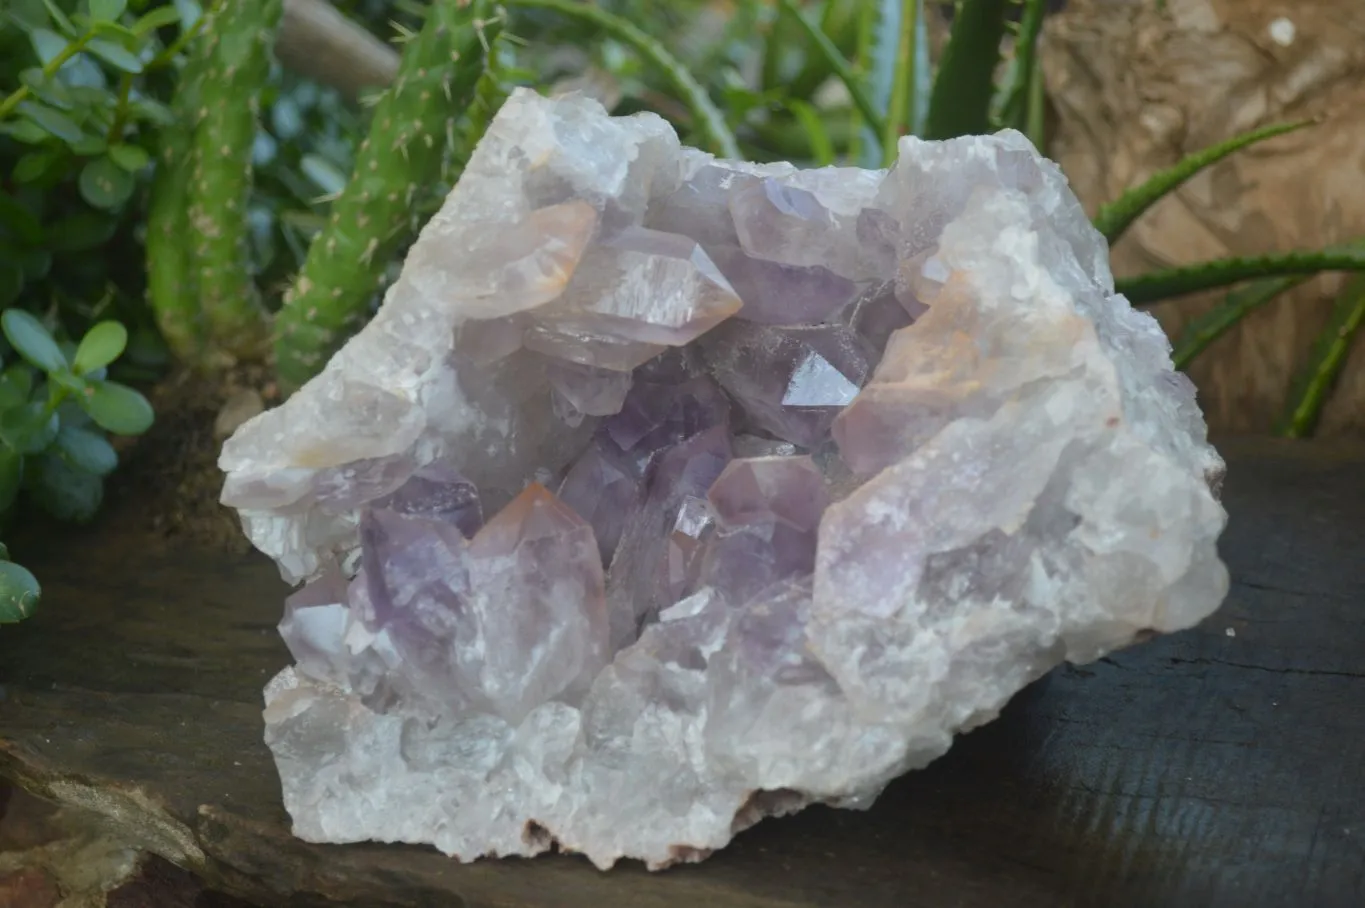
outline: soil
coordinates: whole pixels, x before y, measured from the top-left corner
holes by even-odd
[[[216,463],[225,433],[215,425],[228,402],[254,391],[267,408],[279,401],[279,391],[265,366],[238,366],[223,374],[208,377],[184,371],[173,375],[146,393],[156,413],[156,422],[144,436],[120,441],[122,464],[110,480],[105,518],[164,542],[227,551],[244,551],[250,548],[234,512],[218,503],[224,477]]]

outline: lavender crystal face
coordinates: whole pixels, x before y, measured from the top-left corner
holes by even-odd
[[[223,448],[224,502],[239,511],[247,535],[299,589],[286,601],[280,631],[295,661],[267,686],[265,727],[296,834],[308,840],[430,843],[461,860],[572,849],[604,868],[627,856],[654,868],[705,857],[761,817],[814,804],[867,805],[891,778],[941,756],[958,732],[990,720],[1016,691],[1063,660],[1088,661],[1150,634],[1190,627],[1219,607],[1229,583],[1215,546],[1227,518],[1214,494],[1223,466],[1157,323],[1115,294],[1105,247],[1055,168],[1015,132],[932,143],[905,138],[890,172],[745,164],[681,147],[669,125],[651,114],[612,119],[594,101],[516,91],[498,114],[443,209],[427,224],[378,315],[287,403],[244,424]]]

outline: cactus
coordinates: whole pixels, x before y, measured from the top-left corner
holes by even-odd
[[[189,234],[188,191],[193,160],[194,130],[201,104],[201,93],[208,41],[200,40],[192,44],[185,66],[181,72],[171,105],[174,121],[160,133],[156,172],[150,191],[147,220],[146,247],[148,301],[161,332],[171,350],[183,363],[200,363],[205,337],[194,266],[186,240]]]
[[[284,305],[276,319],[274,338],[277,373],[282,387],[293,391],[316,372],[360,316],[379,283],[390,258],[404,239],[418,188],[437,179],[452,121],[465,109],[483,72],[487,44],[497,36],[500,23],[490,17],[487,0],[431,3],[424,26],[406,44],[395,81],[375,105],[370,131],[359,149],[350,181],[334,203],[327,224],[313,242],[301,272],[285,296]]]
[[[269,76],[271,44],[282,10],[283,0],[230,0],[210,12],[203,38],[205,59],[194,131],[194,157],[188,187],[189,227],[195,238],[193,256],[201,305],[206,318],[213,350],[238,357],[255,357],[266,352],[268,322],[251,271],[245,211],[251,187],[251,163],[261,91]]]

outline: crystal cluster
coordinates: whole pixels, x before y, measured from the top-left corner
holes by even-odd
[[[1063,660],[1088,661],[1149,634],[1191,627],[1219,606],[1229,583],[1215,546],[1227,518],[1216,497],[1221,471],[1188,380],[1174,370],[1159,326],[1115,294],[1105,248],[1056,169],[1016,132],[935,143],[904,138],[891,171],[745,164],[687,149],[657,116],[610,117],[594,101],[520,91],[501,110],[445,205],[425,228],[376,318],[285,404],[246,423],[223,448],[224,502],[239,511],[247,534],[300,589],[288,599],[281,631],[296,661],[267,687],[266,732],[297,834],[312,841],[421,841],[454,856],[532,855],[558,845],[606,867],[627,856],[657,868],[706,856],[758,819],[815,803],[866,807],[889,780],[946,752],[954,734],[990,720],[1016,691]]]

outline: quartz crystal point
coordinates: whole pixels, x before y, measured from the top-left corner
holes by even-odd
[[[1115,294],[1105,246],[1056,169],[1017,132],[932,143],[906,137],[890,172],[722,161],[681,145],[665,121],[647,114],[614,119],[592,100],[515,91],[494,119],[445,205],[423,230],[377,316],[290,400],[244,424],[223,448],[224,502],[239,510],[246,533],[300,589],[286,600],[280,631],[295,661],[266,687],[265,727],[296,834],[313,841],[427,842],[462,860],[570,849],[604,868],[627,856],[654,868],[706,857],[751,823],[816,803],[865,808],[893,777],[940,757],[957,733],[992,719],[1017,690],[1064,660],[1081,661],[1203,620],[1222,602],[1229,580],[1215,548],[1227,518],[1216,497],[1223,466],[1158,324]]]

